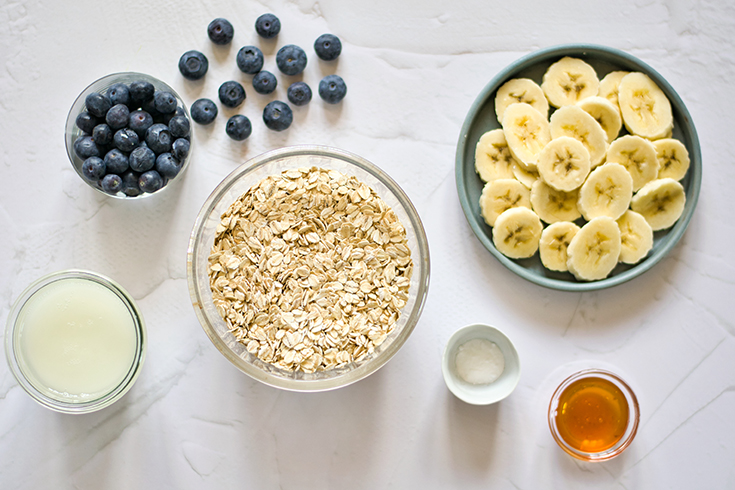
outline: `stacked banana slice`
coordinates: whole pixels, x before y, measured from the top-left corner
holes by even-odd
[[[690,162],[684,143],[672,138],[673,120],[670,102],[655,82],[641,72],[610,71],[600,82],[594,69],[581,59],[565,57],[549,66],[540,85],[527,78],[511,79],[497,90],[494,109],[502,128],[486,132],[476,146],[475,169],[485,184],[480,200],[480,211],[486,223],[493,227],[492,236],[496,248],[510,258],[529,258],[538,251],[543,265],[552,271],[570,271],[577,280],[592,281],[606,278],[618,263],[635,264],[647,256],[653,245],[653,232],[671,227],[681,216],[686,202],[685,191],[680,181],[686,175]],[[549,118],[549,105],[555,109]],[[628,134],[620,135],[623,126]]]

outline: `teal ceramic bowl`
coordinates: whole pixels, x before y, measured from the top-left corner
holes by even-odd
[[[456,152],[456,180],[459,197],[464,213],[473,231],[481,242],[504,266],[525,279],[548,288],[569,291],[593,291],[618,285],[638,276],[653,267],[675,246],[685,231],[693,214],[699,196],[702,174],[701,151],[696,131],[690,115],[679,95],[659,73],[642,61],[624,52],[609,47],[581,44],[554,46],[529,54],[505,68],[487,84],[473,103],[463,124]],[[670,100],[674,119],[673,137],[683,142],[690,155],[690,167],[686,176],[681,182],[686,192],[686,205],[682,215],[673,227],[655,233],[653,248],[645,259],[634,265],[618,264],[607,278],[591,282],[577,281],[571,273],[550,271],[543,266],[537,254],[527,259],[510,259],[497,250],[492,241],[492,228],[485,223],[480,213],[479,200],[484,184],[475,171],[474,164],[475,147],[480,137],[486,132],[500,127],[495,114],[494,101],[497,89],[510,79],[522,77],[529,78],[540,84],[548,66],[565,56],[577,57],[592,65],[601,80],[609,72],[619,70],[643,72],[656,82]]]

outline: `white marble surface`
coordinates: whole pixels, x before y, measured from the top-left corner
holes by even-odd
[[[145,315],[150,339],[147,360],[137,384],[118,404],[86,417],[61,415],[38,406],[17,385],[4,362],[0,364],[0,489],[252,488],[313,489],[435,488],[566,489],[735,488],[735,355],[733,227],[733,165],[731,84],[735,76],[735,7],[726,1],[628,0],[622,2],[464,1],[194,1],[126,2],[0,1],[0,318],[4,322],[13,301],[30,282],[47,273],[66,268],[88,268],[114,278],[132,293]],[[464,115],[480,89],[505,65],[536,49],[566,42],[590,42],[622,49],[650,64],[670,81],[687,105],[700,135],[704,169],[701,198],[688,230],[671,254],[646,274],[622,286],[589,294],[548,291],[511,274],[474,237],[460,209],[454,181],[454,151]],[[185,264],[188,236],[199,207],[219,181],[243,161],[271,148],[304,143],[333,145],[362,155],[390,173],[412,198],[424,222],[431,247],[432,279],[425,311],[412,337],[390,363],[368,379],[334,392],[311,394],[284,392],[259,384],[237,371],[213,347],[198,324],[188,297]],[[259,114],[269,99],[250,90],[242,111],[254,122],[254,133],[245,144],[227,140],[222,112],[211,128],[196,127],[194,159],[183,180],[163,196],[132,203],[105,198],[89,189],[72,170],[65,153],[62,134],[68,107],[86,84],[107,73],[129,70],[147,72],[168,82],[190,103],[202,95],[215,99],[217,86],[226,79],[250,80],[238,72],[233,59],[240,45],[261,44],[273,72],[276,47],[290,42],[305,47],[310,59],[304,78],[314,89],[324,73],[338,72],[350,88],[343,104],[329,108],[318,99],[295,111],[295,124],[283,134],[266,131]],[[613,366],[633,384],[641,402],[641,427],[634,443],[620,458],[601,464],[582,464],[565,455],[553,442],[545,421],[546,405],[559,376],[584,363]],[[508,399],[491,407],[468,406],[452,396],[443,383],[439,362],[445,342],[457,328],[478,321],[501,327],[515,342],[524,365],[520,385]],[[210,70],[203,84],[186,82],[177,71],[178,56],[188,49],[201,49],[210,57]],[[337,65],[319,63],[310,45],[324,31],[337,34],[345,46]],[[232,48],[214,48],[205,36],[208,22],[219,15],[230,19],[237,30]],[[259,42],[252,26],[257,15],[276,12],[284,26],[277,42]]]

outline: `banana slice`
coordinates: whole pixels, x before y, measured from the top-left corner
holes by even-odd
[[[609,163],[618,163],[624,166],[631,175],[633,182],[633,191],[636,192],[648,182],[652,181],[657,177],[659,170],[659,164],[655,146],[649,141],[638,136],[626,135],[614,140],[608,149],[606,161]]]
[[[569,192],[581,186],[590,171],[590,154],[581,142],[571,137],[563,136],[552,140],[546,145],[540,154],[537,166],[540,177],[550,186],[557,190]]]
[[[587,149],[590,155],[590,160],[592,168],[602,163],[608,146],[606,133],[595,119],[581,108],[575,105],[565,106],[555,111],[550,118],[549,127],[551,138],[555,139],[562,136],[570,136],[582,142]]]
[[[480,199],[480,207],[483,218],[488,225],[494,226],[498,216],[508,209],[515,207],[522,207],[531,208],[530,195],[529,189],[515,179],[498,179],[486,184],[483,189]]]
[[[607,163],[592,171],[580,189],[577,205],[584,218],[588,221],[598,217],[608,217],[614,220],[618,219],[628,208],[631,202],[633,183],[630,173],[621,165],[617,163]]]
[[[502,125],[508,146],[513,156],[529,170],[535,169],[538,156],[545,145],[550,141],[549,124],[545,116],[528,104],[522,103],[515,103],[508,106],[505,110]]]
[[[576,224],[566,221],[560,221],[552,224],[545,228],[541,234],[539,248],[540,259],[543,265],[550,270],[559,271],[568,271],[567,262],[568,256],[567,249],[572,239],[580,229]]]
[[[577,206],[578,195],[578,191],[574,190],[570,192],[559,191],[551,187],[540,178],[533,184],[530,194],[530,200],[532,208],[541,219],[548,223],[554,223],[560,221],[573,221],[581,216]]]
[[[634,195],[631,202],[631,210],[641,214],[651,226],[654,231],[663,230],[673,225],[680,217],[684,209],[686,202],[685,190],[681,184],[672,178],[664,178],[649,182]]]
[[[544,74],[541,86],[551,105],[558,108],[567,105],[574,104],[585,98],[597,95],[599,88],[599,80],[595,71],[592,67],[580,59],[568,57],[564,57],[550,66]]]
[[[624,124],[630,133],[651,139],[658,139],[664,137],[673,127],[673,118],[670,102],[662,90],[644,73],[632,72],[621,79],[618,89],[618,99]]]
[[[589,97],[578,102],[577,105],[594,118],[598,122],[605,132],[607,137],[608,142],[613,141],[618,135],[622,127],[622,121],[617,103],[614,105],[606,98],[598,96]]]
[[[618,90],[619,84],[623,77],[629,74],[631,72],[623,71],[614,71],[607,74],[600,82],[599,91],[598,95],[609,100],[619,112],[620,108],[618,100]]]
[[[687,173],[690,163],[688,151],[683,143],[679,140],[668,138],[657,140],[653,142],[659,164],[659,169],[657,178],[671,178],[678,181],[682,179]]]
[[[530,209],[522,207],[508,209],[497,218],[496,224],[493,228],[493,242],[498,250],[510,258],[524,258],[531,257],[538,250],[540,237],[543,228],[538,216]]]
[[[515,178],[530,190],[535,181],[539,179],[539,175],[537,171],[530,171],[520,164],[516,162],[513,166],[512,169]]]
[[[628,264],[635,264],[645,257],[652,248],[653,244],[653,230],[644,217],[638,213],[628,209],[617,221],[621,234],[621,249],[619,261]]]
[[[532,80],[527,78],[518,78],[510,80],[501,86],[496,93],[495,102],[495,109],[498,120],[502,125],[503,115],[505,110],[511,103],[527,103],[536,109],[547,119],[549,109],[548,102],[541,87]]]
[[[488,182],[499,179],[513,178],[512,166],[516,161],[512,156],[509,149],[502,129],[495,129],[482,135],[476,146],[475,157],[475,168],[480,177],[484,182]]]
[[[617,264],[621,250],[621,233],[616,221],[608,217],[597,217],[586,223],[572,239],[567,250],[568,257],[567,264],[569,271],[579,280],[591,281],[606,278]]]

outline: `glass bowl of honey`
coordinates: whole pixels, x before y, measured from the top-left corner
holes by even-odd
[[[639,407],[637,399],[629,385],[618,376],[608,371],[596,369],[587,369],[571,375],[562,382],[552,396],[548,412],[548,422],[553,437],[560,447],[571,456],[584,461],[597,462],[611,459],[623,452],[632,442],[636,434],[639,423]]]

